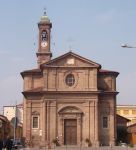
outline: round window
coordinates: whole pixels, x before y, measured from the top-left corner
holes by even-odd
[[[65,81],[68,86],[73,86],[75,82],[75,79],[73,74],[69,74],[66,76],[66,80]]]

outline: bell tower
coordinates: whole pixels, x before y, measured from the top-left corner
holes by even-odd
[[[52,55],[51,51],[50,50],[50,46],[51,40],[50,42],[51,37],[51,33],[52,23],[51,24],[50,20],[46,14],[46,12],[44,12],[44,14],[41,18],[40,22],[38,24],[39,31],[38,46],[38,52],[36,54],[38,59],[37,62],[39,67],[42,64],[47,62],[51,59]]]

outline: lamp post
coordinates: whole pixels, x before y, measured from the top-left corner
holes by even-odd
[[[136,48],[135,46],[131,46],[127,44],[122,44],[121,47],[124,48]]]
[[[14,126],[14,142],[16,139],[16,134],[17,122],[17,103],[15,106],[15,113]]]

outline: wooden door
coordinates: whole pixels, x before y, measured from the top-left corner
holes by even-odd
[[[64,122],[64,144],[67,145],[76,145],[77,143],[77,120],[75,119],[65,119]]]

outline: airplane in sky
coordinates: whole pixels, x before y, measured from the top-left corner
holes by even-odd
[[[121,47],[126,48],[136,48],[136,47],[125,44],[122,44]]]

